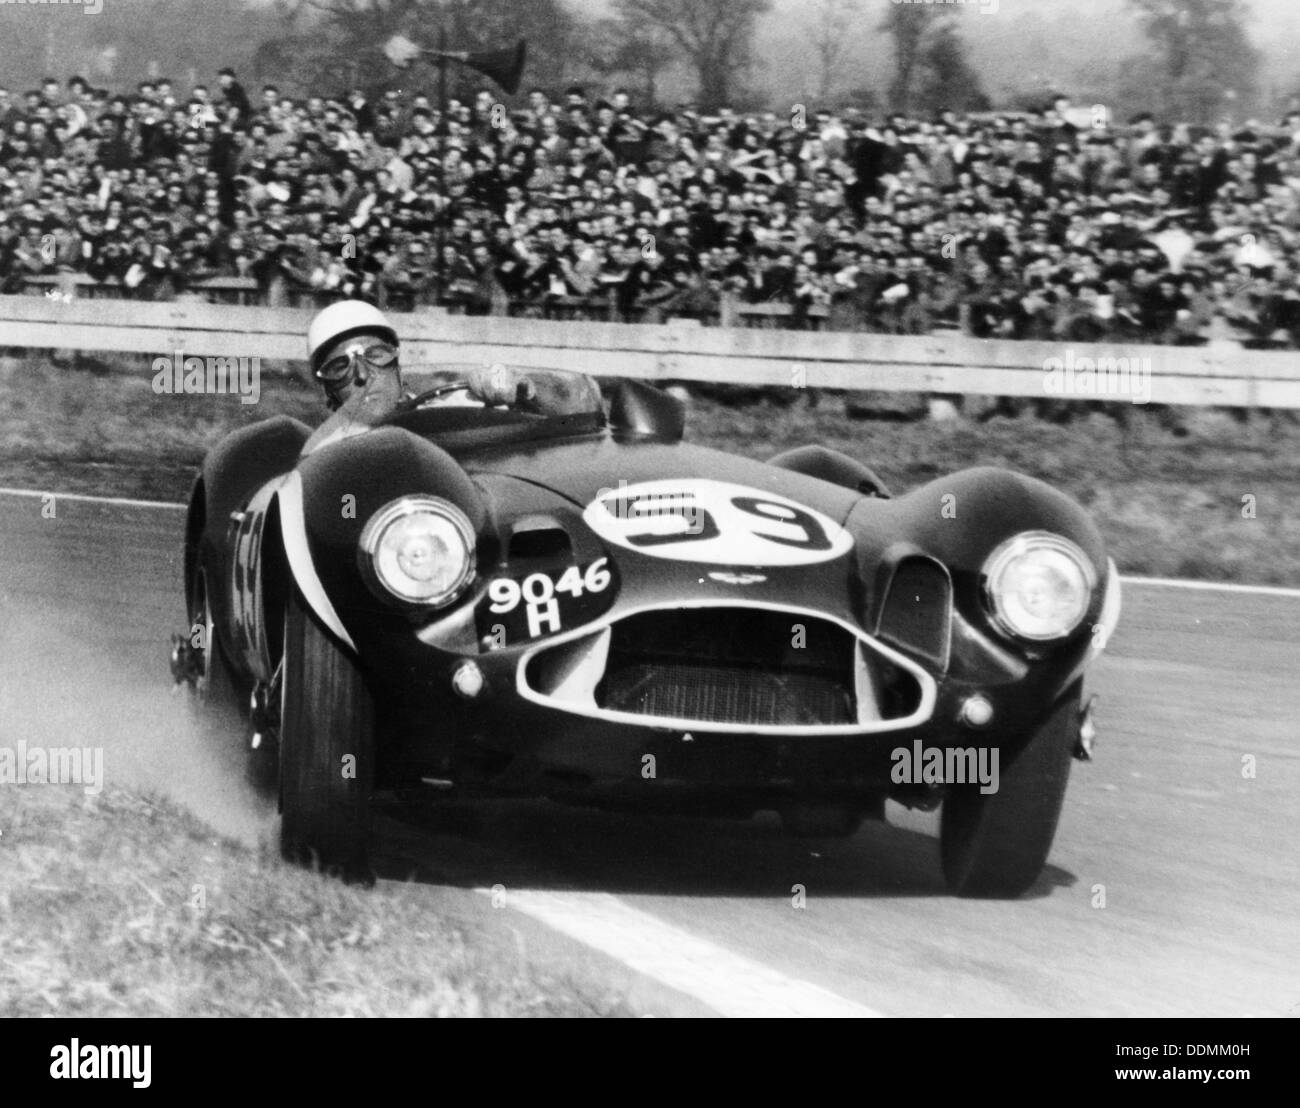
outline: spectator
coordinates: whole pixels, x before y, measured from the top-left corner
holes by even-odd
[[[221,114],[222,121],[245,127],[252,114],[252,107],[246,92],[237,78],[235,71],[229,67],[222,67],[217,75],[222,92],[222,107],[226,110]]]
[[[527,108],[497,119],[493,94],[480,89],[469,103],[452,100],[442,121],[421,92],[288,100],[275,85],[263,85],[256,110],[228,67],[215,99],[200,85],[184,99],[166,79],[143,81],[130,96],[95,89],[78,77],[0,98],[0,281],[10,291],[49,278],[60,265],[124,285],[128,295],[167,298],[215,276],[252,276],[273,302],[360,293],[414,308],[441,295],[450,308],[472,312],[605,313],[636,320],[683,312],[714,320],[725,296],[740,304],[787,304],[790,326],[914,333],[962,323],[976,335],[1070,341],[1202,342],[1217,314],[1253,341],[1295,343],[1300,330],[1300,161],[1300,112],[1275,127],[1209,133],[1137,113],[1126,128],[1076,131],[1064,96],[1040,111],[966,117],[945,110],[934,121],[817,112],[801,132],[773,113],[639,113],[624,88],[596,98],[575,85],[554,101],[543,88],[528,91]],[[40,252],[48,234],[58,245],[54,264]]]

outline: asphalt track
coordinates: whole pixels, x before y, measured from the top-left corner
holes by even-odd
[[[1196,588],[1129,581],[1121,625],[1093,675],[1092,690],[1101,694],[1096,761],[1076,766],[1049,869],[1028,897],[1016,902],[965,902],[945,895],[938,872],[935,817],[889,807],[889,824],[869,824],[850,840],[808,843],[784,838],[773,819],[745,823],[612,815],[542,803],[445,806],[418,823],[382,820],[379,851],[385,876],[411,881],[411,895],[496,896],[496,903],[599,949],[604,959],[655,981],[662,1009],[733,1014],[1229,1016],[1300,1015],[1300,857],[1295,821],[1300,775],[1296,701],[1300,686],[1300,592]],[[269,833],[275,818],[247,794],[238,771],[238,753],[199,749],[184,733],[166,672],[167,634],[180,626],[180,512],[134,502],[57,497],[49,519],[41,497],[0,491],[0,744],[104,746],[107,782],[165,790],[222,832],[252,839]],[[793,905],[796,885],[805,889],[804,907]]]

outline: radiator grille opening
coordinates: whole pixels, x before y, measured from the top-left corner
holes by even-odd
[[[606,713],[621,720],[670,721],[673,727],[763,728],[792,734],[829,728],[888,730],[895,720],[901,726],[913,724],[932,690],[923,671],[888,654],[850,626],[806,612],[735,606],[639,611],[557,643],[542,646],[526,660],[520,678],[531,696],[556,708],[588,716]]]
[[[837,624],[797,614],[744,609],[643,612],[614,624],[603,678],[595,688],[597,706],[628,713],[714,723],[786,726],[816,726],[853,724],[857,718],[854,689],[855,639]]]

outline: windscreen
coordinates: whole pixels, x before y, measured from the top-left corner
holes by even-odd
[[[417,396],[469,381],[476,375],[487,375],[498,380],[527,382],[533,399],[526,407],[550,416],[601,415],[603,411],[600,389],[596,382],[586,375],[562,370],[526,367],[501,363],[467,363],[420,364],[403,367],[403,378],[406,392]],[[473,398],[464,392],[447,391],[436,397],[431,397],[426,403],[453,402],[474,403]]]

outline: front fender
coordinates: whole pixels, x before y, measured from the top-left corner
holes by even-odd
[[[276,513],[282,548],[291,578],[323,625],[352,652],[358,652],[358,641],[379,630],[406,622],[408,611],[377,597],[362,575],[358,555],[360,535],[369,519],[392,500],[412,494],[431,494],[451,501],[465,513],[480,545],[491,532],[489,514],[480,490],[447,451],[402,429],[387,427],[352,437],[306,456],[276,492]]]
[[[864,565],[877,565],[885,556],[888,543],[902,539],[943,563],[951,573],[955,604],[967,619],[977,623],[983,622],[983,603],[980,593],[980,573],[987,557],[1003,541],[1022,531],[1042,530],[1060,534],[1076,543],[1093,565],[1098,584],[1087,622],[1090,626],[1100,614],[1109,565],[1104,538],[1084,508],[1073,499],[1044,482],[1022,474],[991,467],[969,469],[932,481],[895,500],[864,499],[855,506],[846,524],[854,534]]]
[[[930,482],[895,500],[863,499],[856,504],[846,524],[854,534],[868,618],[884,610],[895,569],[906,557],[932,559],[945,569],[950,580],[951,616],[947,630],[950,679],[974,688],[1019,688],[1048,704],[1082,673],[1118,619],[1118,581],[1098,528],[1080,504],[1046,483],[1014,472],[983,466]],[[1086,615],[1068,638],[1043,646],[1009,641],[994,627],[982,595],[982,569],[994,548],[1018,533],[1034,530],[1057,533],[1076,543],[1093,565],[1097,583]],[[929,575],[932,590],[942,597],[944,582],[937,571]],[[912,599],[911,587],[902,600]],[[935,625],[931,638],[943,629]],[[924,610],[938,609],[932,601]]]

